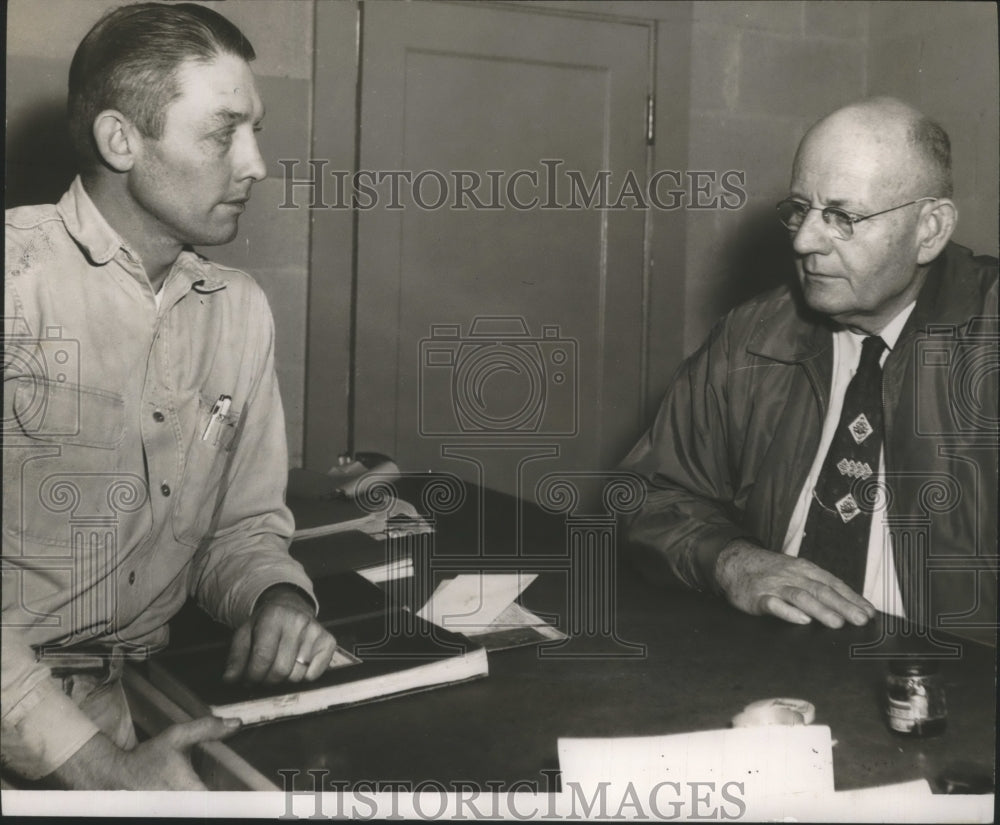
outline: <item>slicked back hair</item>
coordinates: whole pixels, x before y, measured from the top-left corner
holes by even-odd
[[[93,139],[93,124],[100,111],[114,109],[127,116],[144,136],[155,139],[162,136],[167,106],[180,95],[177,74],[180,65],[190,60],[208,63],[224,54],[231,54],[249,62],[256,56],[252,45],[235,25],[214,10],[191,3],[159,3],[145,2],[113,9],[99,20],[80,43],[71,64],[69,76],[68,111],[70,136],[82,170],[90,170],[101,161]]]

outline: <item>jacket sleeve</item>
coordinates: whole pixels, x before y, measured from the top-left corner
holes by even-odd
[[[189,589],[203,608],[221,622],[235,628],[248,619],[259,596],[271,585],[294,584],[316,605],[311,582],[299,563],[289,556],[288,547],[294,527],[293,516],[284,503],[288,462],[284,415],[274,365],[274,324],[264,293],[255,284],[250,291],[247,330],[247,358],[254,358],[254,379],[240,416],[238,439],[223,483],[227,485],[211,530],[194,557],[189,580]]]
[[[753,538],[739,525],[738,514],[733,506],[734,484],[730,452],[730,418],[727,378],[731,369],[730,330],[726,318],[716,324],[704,345],[680,366],[663,400],[654,423],[623,461],[621,468],[641,475],[648,495],[641,509],[624,520],[629,551],[633,561],[650,577],[677,581],[693,589],[719,591],[714,575],[715,562],[725,546],[735,538]]]

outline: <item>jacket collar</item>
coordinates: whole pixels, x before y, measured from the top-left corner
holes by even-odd
[[[116,231],[111,227],[85,190],[81,179],[78,175],[59,201],[56,208],[68,233],[94,265],[103,266],[120,254],[124,255],[127,270],[131,271],[137,266],[141,267],[141,258]],[[173,271],[181,274],[189,280],[191,287],[200,292],[214,292],[225,288],[228,283],[206,260],[189,248],[185,248],[174,263]]]
[[[828,319],[805,306],[797,287],[787,291],[787,299],[775,313],[760,319],[747,344],[747,352],[766,358],[787,363],[801,363],[820,357],[832,344],[832,333],[838,328]],[[928,326],[965,324],[976,310],[977,302],[974,283],[959,274],[968,266],[963,259],[972,259],[971,251],[951,241],[930,267],[914,308],[899,337],[897,345]]]
[[[798,363],[811,361],[820,357],[832,347],[832,334],[836,327],[825,317],[814,312],[805,305],[796,288],[786,289],[785,299],[777,311],[759,319],[756,328],[749,338],[746,349],[751,354],[786,363]]]
[[[975,264],[971,250],[951,241],[931,266],[913,312],[901,333],[900,341],[928,328],[958,327],[967,324],[972,316],[982,311],[982,297],[978,294],[979,282],[968,275]]]

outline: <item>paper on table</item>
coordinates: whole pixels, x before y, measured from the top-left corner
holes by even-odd
[[[520,594],[536,578],[538,574],[475,574],[462,574],[441,583],[417,615],[443,628],[457,632],[466,632],[471,629],[489,626]]]
[[[662,782],[714,782],[717,789],[728,782],[743,782],[743,798],[759,802],[770,797],[794,795],[832,793],[834,786],[831,734],[828,726],[775,726],[714,730],[665,736],[609,738],[560,738],[558,744],[559,762],[564,790],[570,782],[584,789],[598,787],[600,782],[610,782],[612,788],[650,789]]]
[[[368,567],[356,569],[357,573],[372,583],[378,584],[414,576],[414,568],[412,559],[404,558]]]
[[[543,619],[516,602],[511,602],[494,620],[490,625],[468,627],[463,630],[464,635],[472,637],[495,632],[528,627],[537,628],[550,639],[559,639],[566,638],[565,634],[552,627]]]

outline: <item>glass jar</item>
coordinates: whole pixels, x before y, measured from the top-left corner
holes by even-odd
[[[897,660],[890,663],[886,681],[886,714],[888,726],[896,734],[915,737],[927,737],[939,735],[946,729],[947,711],[944,684],[939,661],[931,660]]]

